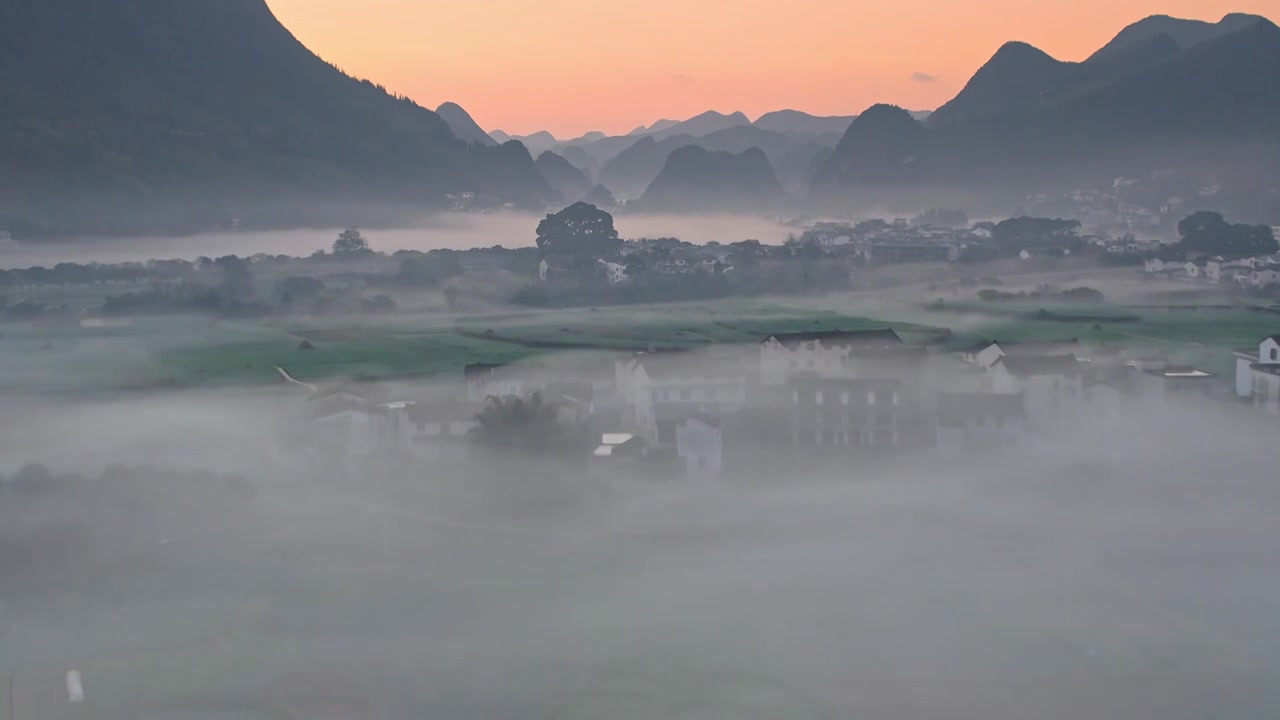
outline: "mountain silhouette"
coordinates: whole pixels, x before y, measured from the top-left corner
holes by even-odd
[[[820,136],[831,134],[842,135],[854,118],[854,116],[839,116],[821,117],[800,111],[787,109],[766,113],[755,120],[753,126],[758,128],[775,132],[793,134],[808,134]]]
[[[661,119],[648,126],[641,125],[627,134],[630,136],[638,136],[661,131],[679,124],[680,121],[668,119]]]
[[[588,176],[564,158],[550,150],[539,155],[535,163],[538,170],[550,184],[566,201],[573,202],[581,199],[592,190],[593,184]]]
[[[597,184],[590,191],[586,196],[582,198],[582,202],[604,209],[614,208],[618,206],[618,202],[611,192],[605,186]]]
[[[934,127],[944,127],[1031,109],[1069,88],[1075,77],[1072,64],[1060,62],[1037,48],[1023,42],[1009,42],[1002,46],[989,61],[978,70],[956,97],[939,108],[930,116],[928,123]]]
[[[445,122],[456,137],[466,142],[492,146],[500,144],[485,132],[460,105],[450,102],[444,102],[435,111]]]
[[[20,231],[42,234],[185,231],[225,223],[233,214],[264,223],[337,222],[323,215],[344,202],[367,199],[416,205],[443,204],[446,192],[472,191],[531,206],[541,206],[553,194],[528,158],[501,148],[461,143],[438,115],[367,81],[353,79],[311,53],[278,22],[263,0],[0,0],[0,44],[5,55],[0,71],[0,210]]]
[[[1262,16],[1238,13],[1227,15],[1217,23],[1175,18],[1165,15],[1147,17],[1124,28],[1106,45],[1094,53],[1086,62],[1098,61],[1121,51],[1131,45],[1159,35],[1167,35],[1182,50],[1220,36],[1235,33],[1260,21],[1267,22]]]
[[[921,171],[920,154],[927,149],[928,131],[910,112],[896,106],[881,104],[869,108],[855,119],[839,142],[816,173],[813,182],[815,188],[846,184],[895,183],[917,179]]]
[[[727,115],[714,111],[708,111],[684,121],[656,130],[652,130],[647,134],[656,140],[660,140],[679,135],[688,135],[696,138],[731,127],[750,124],[749,120],[742,112],[735,112]]]
[[[761,149],[768,159],[778,180],[787,188],[803,194],[811,174],[814,158],[835,146],[839,135],[790,134],[768,130],[752,125],[735,125],[699,137],[679,135],[657,140],[652,136],[645,136],[604,165],[599,174],[600,181],[619,196],[631,198],[639,196],[657,178],[672,151],[683,146],[694,145],[707,150],[737,154],[751,148]]]
[[[751,148],[739,154],[717,151],[708,151],[696,145],[679,147],[670,153],[661,172],[637,202],[641,210],[682,212],[725,211],[758,212],[776,207],[784,198],[784,193],[764,152],[757,148]]]
[[[975,73],[958,95],[920,124],[903,111],[875,107],[858,117],[814,177],[813,190],[894,185],[943,186],[974,191],[981,187],[1025,193],[1028,183],[1060,183],[1182,169],[1199,175],[1256,173],[1255,184],[1280,181],[1273,158],[1280,154],[1276,120],[1280,115],[1280,29],[1267,20],[1228,16],[1243,29],[1196,40],[1186,49],[1158,23],[1139,26],[1161,32],[1134,34],[1084,63],[1062,62],[1025,43],[1007,43]],[[1219,33],[1224,23],[1207,26]]]

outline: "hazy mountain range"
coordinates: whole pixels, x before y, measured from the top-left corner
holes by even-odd
[[[620,137],[594,132],[563,142],[545,131],[518,138],[483,130],[460,105],[446,102],[434,112],[341,72],[306,49],[276,19],[262,0],[0,0],[0,225],[18,234],[173,232],[222,225],[237,217],[262,225],[351,222],[353,209],[370,204],[425,209],[447,205],[449,194],[464,192],[533,209],[570,202],[581,196],[642,198],[641,207],[693,208],[764,207],[783,200],[841,203],[910,187],[992,188],[1023,192],[1039,184],[1186,168],[1269,193],[1280,171],[1280,29],[1263,17],[1231,14],[1216,24],[1154,16],[1132,24],[1083,62],[1062,62],[1023,42],[1003,45],[952,100],[930,115],[877,105],[858,116],[817,117],[795,110],[774,111],[752,121],[742,113],[709,111],[682,121],[664,119]]]
[[[685,145],[674,150],[668,155],[660,172],[637,202],[641,210],[668,212],[700,212],[712,208],[722,211],[755,212],[777,208],[783,197],[783,191],[764,152],[754,146],[740,153],[707,150],[695,145]]]
[[[874,108],[875,122],[854,122],[813,180],[819,192],[886,186],[965,184],[1013,187],[1027,183],[1193,170],[1205,176],[1250,176],[1259,172],[1275,178],[1280,151],[1280,28],[1258,16],[1230,15],[1217,25],[1155,17],[1133,24],[1084,62],[1062,62],[1027,44],[1012,41],[999,49],[958,94],[921,124],[900,109]]]
[[[460,142],[440,116],[369,82],[347,76],[309,51],[278,22],[263,0],[0,0],[0,221],[17,234],[106,233],[121,231],[170,232],[226,224],[232,215],[275,225],[319,221],[349,200],[423,207],[444,204],[446,192],[475,191],[534,208],[557,199],[523,147]]]

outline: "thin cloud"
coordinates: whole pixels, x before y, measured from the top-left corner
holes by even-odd
[[[915,82],[926,83],[931,83],[936,81],[937,77],[934,75],[919,71],[914,71],[911,76],[911,80]]]

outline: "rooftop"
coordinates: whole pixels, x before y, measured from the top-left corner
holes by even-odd
[[[1145,373],[1149,375],[1171,379],[1183,380],[1188,379],[1202,379],[1214,377],[1213,374],[1195,368],[1190,366],[1179,366],[1171,365],[1161,369],[1146,370]]]
[[[1024,377],[1038,375],[1075,375],[1081,372],[1080,364],[1074,355],[1060,355],[1026,356],[1017,355],[1001,357],[997,362],[1013,375]]]
[[[790,349],[794,349],[803,343],[816,341],[826,346],[865,347],[879,347],[902,344],[902,338],[891,328],[849,331],[837,330],[773,334],[763,339],[762,343],[774,340]]]

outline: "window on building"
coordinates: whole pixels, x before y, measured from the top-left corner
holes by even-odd
[[[869,391],[867,394],[867,404],[872,406],[876,405],[877,399],[875,391]]]
[[[1270,351],[1270,358],[1272,361],[1276,361],[1280,355],[1280,351],[1273,347]]]
[[[799,394],[798,390],[793,390],[793,404],[799,404]]]
[[[815,391],[815,403],[818,405],[822,405],[824,400],[822,391]]]
[[[897,391],[893,391],[891,395],[891,403],[896,406],[899,405],[899,394]]]
[[[817,430],[815,433],[815,445],[821,446],[823,443],[823,434],[821,430]]]
[[[841,391],[841,404],[845,405],[849,405],[849,392],[845,391]]]

